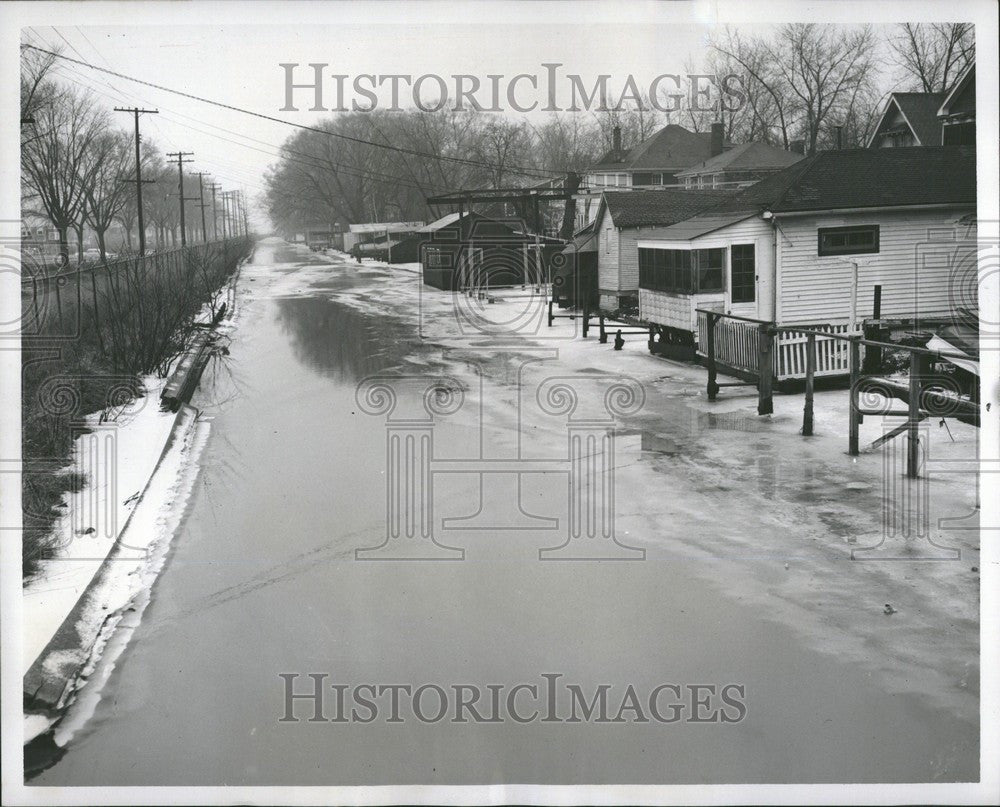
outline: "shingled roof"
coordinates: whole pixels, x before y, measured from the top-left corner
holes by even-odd
[[[976,204],[976,154],[973,146],[937,146],[879,149],[861,149],[819,152],[733,195],[729,199],[713,208],[712,212],[760,211],[784,212],[843,209],[888,206],[909,206],[935,204]]]
[[[641,142],[623,155],[621,159],[616,159],[615,151],[610,151],[603,156],[599,162],[588,169],[589,172],[612,171],[637,171],[667,169],[682,169],[711,157],[711,132],[696,133],[676,124],[669,124]]]
[[[893,93],[890,99],[887,110],[895,103],[908,123],[917,140],[917,145],[926,146],[935,146],[941,144],[941,131],[942,125],[937,116],[937,112],[945,97],[945,93]]]
[[[607,208],[616,228],[627,228],[651,226],[667,226],[694,216],[732,195],[732,191],[712,190],[663,189],[657,190],[608,191],[602,195],[601,209]],[[598,210],[598,221],[602,211]]]
[[[677,178],[707,174],[730,170],[781,169],[804,159],[802,154],[785,150],[768,144],[753,142],[734,146],[734,147],[678,173]]]

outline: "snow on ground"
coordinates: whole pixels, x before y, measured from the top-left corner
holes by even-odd
[[[88,415],[84,420],[93,431],[79,436],[73,444],[73,460],[67,469],[83,472],[86,476],[82,489],[64,496],[65,511],[53,527],[59,548],[56,557],[43,561],[38,572],[24,587],[24,649],[22,673],[28,670],[73,608],[101,566],[137,505],[138,501],[160,458],[160,453],[174,424],[175,414],[161,411],[157,403],[165,380],[151,376],[142,380],[143,396],[132,401],[112,422],[100,423],[101,412]]]
[[[774,415],[758,417],[754,387],[723,388],[715,402],[707,400],[705,368],[649,355],[644,334],[627,336],[622,352],[598,343],[596,328],[582,340],[579,321],[562,318],[546,328],[544,298],[530,290],[495,291],[492,302],[428,288],[409,270],[365,260],[361,284],[329,293],[344,305],[413,322],[425,343],[441,347],[441,361],[466,378],[470,361],[499,361],[497,354],[550,347],[559,357],[521,379],[532,384],[554,372],[623,374],[639,381],[647,394],[643,411],[620,420],[616,488],[623,492],[615,521],[619,533],[689,563],[694,576],[797,630],[821,651],[850,657],[885,676],[901,691],[915,691],[974,720],[978,714],[979,607],[978,476],[966,471],[977,458],[978,428],[953,420],[928,419],[923,441],[928,457],[916,482],[904,478],[905,438],[893,439],[886,450],[867,448],[901,418],[866,416],[860,430],[861,456],[848,456],[848,390],[816,391],[814,407],[814,437],[801,437],[803,394],[774,394]],[[485,402],[494,423],[518,428],[511,416],[512,392],[497,382]],[[288,279],[303,294],[330,269],[319,263],[302,269]],[[503,340],[504,329],[521,328],[519,340]]]
[[[147,490],[122,536],[122,546],[133,548],[133,553],[115,555],[99,588],[91,598],[82,620],[104,619],[104,625],[81,673],[79,684],[87,683],[56,729],[55,740],[58,746],[65,746],[80,727],[86,723],[101,699],[103,688],[141,619],[152,595],[152,586],[162,569],[191,495],[198,472],[198,461],[209,435],[210,423],[198,420],[194,408],[186,407],[179,412],[180,423]]]

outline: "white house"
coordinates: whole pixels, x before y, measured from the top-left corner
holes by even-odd
[[[639,266],[637,245],[640,239],[658,237],[671,225],[684,220],[732,196],[732,191],[704,191],[676,189],[605,192],[601,198],[594,224],[596,237],[598,294],[601,309],[607,312],[631,312],[638,306]]]
[[[963,305],[972,306],[963,285],[970,261],[974,272],[976,191],[975,149],[964,145],[821,152],[738,193],[725,202],[690,219],[638,238],[640,318],[654,325],[668,342],[698,343],[699,308],[784,325],[812,326],[844,331],[873,316],[875,286],[880,287],[881,316],[928,329],[955,316]]]

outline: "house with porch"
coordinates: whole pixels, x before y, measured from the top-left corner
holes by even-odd
[[[964,145],[828,151],[809,157],[694,216],[637,238],[639,318],[649,323],[662,341],[704,349],[706,316],[698,309],[786,326],[795,325],[842,333],[857,331],[863,319],[873,317],[878,299],[880,318],[928,331],[961,315],[961,268],[976,260],[976,149]]]
[[[942,145],[976,145],[976,97],[975,62],[972,62],[943,101],[937,113],[942,126]]]
[[[722,190],[685,190],[681,188],[608,192],[602,195],[593,227],[593,243],[596,248],[597,286],[599,307],[606,313],[635,313],[638,305],[639,275],[638,242],[642,239],[658,237],[669,226],[696,215],[731,196],[733,192]]]
[[[869,148],[948,145],[975,145],[976,98],[975,93],[975,65],[973,61],[959,77],[950,91],[933,93],[892,93],[868,143]]]

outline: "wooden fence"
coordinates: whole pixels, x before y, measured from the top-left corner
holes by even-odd
[[[104,304],[128,299],[136,293],[136,278],[148,273],[182,279],[192,264],[204,264],[214,256],[226,264],[248,252],[249,239],[238,237],[138,255],[129,255],[106,262],[95,263],[72,270],[49,268],[26,257],[22,259],[21,299],[22,303],[21,336],[40,336],[46,333],[76,333],[81,325],[78,319],[85,304],[99,325],[103,315]]]
[[[773,324],[763,320],[739,317],[703,310],[698,310],[698,354],[707,359],[709,340],[713,343],[715,363],[724,370],[732,371],[738,376],[759,376],[759,360],[761,327]],[[802,330],[780,329],[775,330],[772,351],[772,376],[775,381],[805,379],[807,371],[807,333],[811,331],[847,336],[849,326],[845,324],[821,324],[813,326],[802,326]],[[836,340],[822,340],[817,346],[815,376],[847,376],[849,372],[849,356],[846,343]]]
[[[707,393],[709,400],[715,400],[721,386],[756,386],[758,390],[758,414],[773,414],[772,381],[797,378],[805,379],[805,397],[801,434],[807,437],[813,434],[814,381],[817,376],[846,375],[850,382],[848,429],[848,453],[855,456],[860,453],[859,428],[865,415],[904,417],[904,422],[877,439],[872,448],[905,434],[907,441],[906,473],[909,478],[917,478],[919,465],[919,423],[929,417],[955,416],[979,425],[978,402],[960,394],[945,377],[933,371],[932,365],[937,360],[968,359],[966,355],[866,339],[859,334],[848,332],[846,326],[825,326],[820,328],[780,327],[769,322],[698,309],[700,350],[705,357],[708,373]],[[906,353],[907,378],[899,379],[864,373],[862,357],[865,347],[877,352],[894,351]],[[719,365],[747,381],[718,382]],[[907,408],[895,410],[891,407],[896,399],[905,402]],[[871,400],[882,400],[883,404],[872,404]]]

